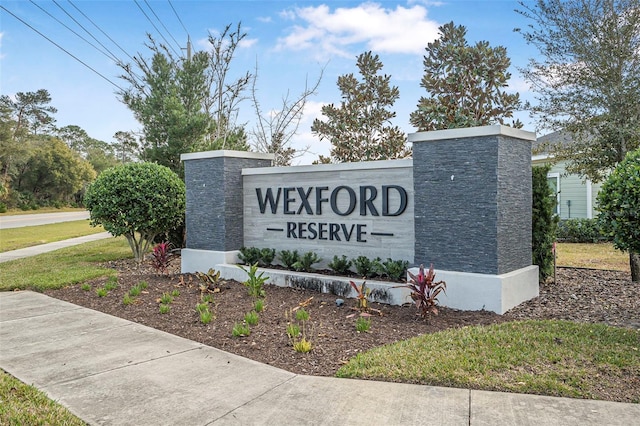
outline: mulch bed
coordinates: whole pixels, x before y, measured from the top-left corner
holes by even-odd
[[[80,284],[46,292],[50,296],[129,320],[299,374],[330,376],[354,355],[376,347],[424,334],[451,328],[475,325],[484,325],[523,319],[560,319],[592,323],[596,322],[625,327],[640,328],[640,285],[631,283],[629,273],[622,272],[560,268],[558,272],[558,284],[541,284],[539,297],[518,306],[502,316],[488,311],[463,311],[441,307],[438,314],[422,320],[413,305],[393,306],[372,303],[371,308],[379,310],[381,314],[372,313],[370,331],[358,333],[354,327],[359,312],[354,309],[356,301],[349,298],[341,308],[335,305],[338,296],[266,285],[265,310],[259,314],[259,322],[247,337],[232,337],[232,328],[236,322],[242,322],[244,314],[252,310],[255,298],[249,297],[246,286],[235,281],[223,281],[214,295],[213,311],[215,319],[206,325],[201,323],[195,307],[201,300],[200,282],[195,275],[179,273],[177,261],[167,275],[156,273],[148,263],[136,268],[132,260],[109,262],[106,266],[118,270],[118,288],[99,298],[94,291],[106,282],[104,278],[91,281],[91,290],[82,290]],[[314,346],[310,353],[295,353],[286,332],[287,314],[302,304],[310,314],[307,336]],[[148,288],[129,305],[123,305],[123,298],[127,290],[143,281],[148,283]],[[159,310],[159,300],[163,293],[169,293],[177,289],[180,293],[170,305],[170,312],[162,315]]]

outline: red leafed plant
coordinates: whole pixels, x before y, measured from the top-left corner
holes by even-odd
[[[397,287],[407,288],[411,290],[411,297],[414,301],[419,312],[422,317],[426,317],[430,313],[438,314],[438,310],[436,306],[438,302],[437,297],[439,293],[445,291],[447,284],[443,281],[435,282],[435,273],[432,265],[425,276],[424,265],[421,263],[417,276],[408,271],[410,278],[410,282],[406,284]]]
[[[153,265],[155,269],[163,274],[167,272],[167,269],[173,257],[173,254],[171,250],[171,242],[162,242],[155,245],[152,252],[153,260]]]

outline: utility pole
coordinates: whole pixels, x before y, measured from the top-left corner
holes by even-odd
[[[191,47],[190,36],[188,36],[187,47],[186,46],[187,56],[187,60],[190,61],[191,59]],[[182,50],[185,50],[183,47]]]

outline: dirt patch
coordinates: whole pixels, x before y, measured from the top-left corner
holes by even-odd
[[[97,297],[96,289],[103,286],[107,279],[91,280],[89,290],[83,290],[79,284],[58,290],[46,291],[48,295],[145,325],[299,374],[330,376],[342,365],[358,353],[380,346],[427,333],[470,325],[483,325],[522,319],[563,319],[581,322],[598,322],[618,326],[640,328],[640,286],[631,283],[627,272],[558,269],[558,284],[545,284],[540,287],[540,296],[513,309],[502,316],[486,311],[462,311],[440,307],[439,315],[421,319],[412,305],[394,306],[372,303],[370,307],[381,313],[372,312],[370,331],[357,333],[355,325],[359,313],[354,299],[346,299],[343,306],[336,306],[338,296],[267,285],[264,311],[259,314],[259,320],[247,337],[232,337],[233,324],[242,322],[245,314],[252,310],[255,299],[249,296],[246,286],[235,281],[223,281],[213,296],[212,312],[215,319],[205,326],[195,308],[202,296],[199,280],[194,275],[178,273],[175,265],[168,275],[157,274],[147,263],[137,270],[132,261],[109,262],[106,266],[118,270],[118,287],[103,297]],[[310,315],[307,337],[314,345],[310,353],[295,353],[286,332],[290,311],[302,305]],[[143,281],[149,286],[128,305],[122,304],[126,292]],[[169,313],[161,314],[159,309],[161,295],[178,291],[171,304]],[[624,400],[624,382],[618,395],[612,400]]]

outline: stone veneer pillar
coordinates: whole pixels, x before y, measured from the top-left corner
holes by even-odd
[[[242,168],[267,167],[272,166],[273,154],[221,150],[186,154],[181,155],[181,159],[184,163],[186,191],[186,248],[182,250],[182,272],[206,271],[218,263],[232,263],[236,261],[237,251],[243,246],[243,209]]]
[[[532,217],[531,145],[535,137],[534,133],[499,125],[416,133],[408,136],[413,144],[413,165],[415,208],[415,264],[433,265],[440,272],[438,278],[447,281],[447,299],[455,299],[458,306],[445,305],[462,309],[488,309],[501,313],[523,301],[538,295],[537,267],[532,265],[531,241]]]

